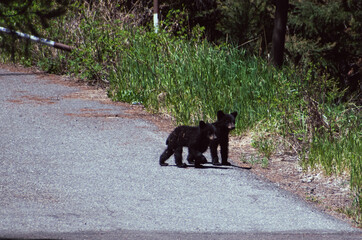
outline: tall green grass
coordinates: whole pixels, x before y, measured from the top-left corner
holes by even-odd
[[[250,127],[255,123],[269,114],[268,102],[275,91],[275,85],[269,80],[273,79],[266,63],[254,57],[247,57],[244,52],[232,47],[225,46],[221,47],[215,47],[205,41],[199,42],[181,41],[162,34],[156,35],[149,32],[141,34],[137,33],[129,39],[126,51],[119,52],[121,61],[110,73],[111,77],[110,91],[113,99],[125,101],[138,101],[156,111],[162,106],[166,106],[167,110],[175,117],[178,123],[192,124],[201,119],[215,121],[216,112],[221,109],[227,112],[232,111],[239,111],[238,128],[244,130]],[[158,96],[164,94],[164,100],[160,102]]]

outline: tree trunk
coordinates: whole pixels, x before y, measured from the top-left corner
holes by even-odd
[[[286,32],[287,16],[288,10],[289,0],[276,0],[276,7],[274,25],[272,40],[272,59],[274,66],[280,68],[283,64],[283,58],[284,52],[285,36]]]

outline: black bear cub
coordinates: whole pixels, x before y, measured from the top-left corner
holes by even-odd
[[[220,165],[220,164],[217,151],[217,148],[220,144],[221,160],[221,165],[231,165],[231,164],[228,160],[228,152],[229,132],[234,129],[235,129],[235,119],[237,115],[236,111],[229,114],[226,114],[221,110],[217,112],[217,121],[213,124],[216,128],[216,136],[217,138],[210,143],[210,149],[212,161],[213,166],[214,165]]]
[[[212,124],[206,123],[204,121],[200,121],[198,126],[180,126],[174,129],[169,136],[166,141],[167,148],[160,157],[160,166],[167,166],[168,164],[164,162],[172,155],[174,154],[175,162],[178,167],[186,167],[187,165],[182,162],[182,151],[184,146],[189,148],[189,154],[195,161],[195,167],[201,167],[201,161],[206,158],[201,153],[205,152],[210,144],[210,141],[216,138],[215,134],[216,130]]]
[[[217,122],[212,123],[216,128],[216,138],[210,142],[210,149],[212,161],[213,165],[226,165],[230,166],[232,164],[228,160],[228,148],[229,136],[229,132],[235,128],[235,119],[237,115],[237,112],[233,112],[229,114],[225,114],[223,111],[219,110],[217,113]],[[189,163],[193,163],[195,159],[189,154],[187,158]],[[220,164],[217,149],[220,144],[221,159],[222,161]],[[204,155],[202,160],[201,158],[201,163],[206,163],[207,161]]]

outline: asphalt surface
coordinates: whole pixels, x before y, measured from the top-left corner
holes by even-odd
[[[316,209],[285,191],[278,189],[274,184],[262,181],[248,171],[231,167],[209,167],[201,169],[190,167],[185,169],[175,168],[173,158],[168,160],[171,166],[159,167],[158,159],[164,148],[168,133],[160,131],[155,125],[142,119],[133,119],[124,107],[76,97],[79,92],[86,91],[78,87],[59,83],[37,74],[16,73],[0,68],[0,238],[107,239],[362,239],[360,231]]]

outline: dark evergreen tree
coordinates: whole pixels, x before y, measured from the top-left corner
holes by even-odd
[[[294,0],[291,2],[292,8],[288,18],[289,35],[289,39],[286,45],[289,59],[293,61],[294,64],[303,68],[307,68],[310,64],[319,65],[331,75],[337,77],[339,80],[341,88],[349,88],[349,92],[358,91],[361,80],[362,44],[362,1],[358,0],[352,0],[298,1]]]
[[[169,19],[175,16],[175,10],[181,10],[183,20],[175,18],[174,17],[173,22],[178,26],[178,30],[177,27],[174,32],[175,33],[179,32],[180,28],[187,27],[190,35],[192,33],[191,29],[196,26],[200,26],[204,28],[206,37],[210,40],[214,41],[221,36],[220,31],[217,30],[216,25],[218,23],[220,16],[220,12],[217,6],[217,0],[186,0],[188,1],[175,0],[161,1],[163,2],[160,6],[161,20]],[[182,24],[178,23],[182,22]]]
[[[218,0],[218,7],[220,10],[221,16],[216,27],[223,33],[223,41],[235,43],[241,47],[248,50],[248,53],[255,54],[262,56],[267,56],[271,47],[269,45],[272,39],[273,23],[274,5],[272,0],[250,0],[246,1],[224,0]]]
[[[50,19],[64,15],[69,5],[69,0],[6,0],[2,0],[0,3],[0,22],[3,27],[6,27],[11,29],[33,34],[35,35],[39,35],[39,28],[45,28],[50,27],[48,23]]]

